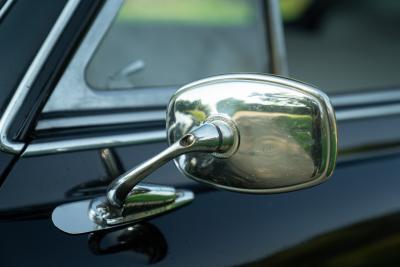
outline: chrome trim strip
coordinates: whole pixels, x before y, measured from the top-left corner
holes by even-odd
[[[286,53],[286,49],[284,35],[283,22],[281,16],[280,8],[278,0],[266,0],[267,14],[268,44],[269,44],[271,73],[283,76],[289,76],[288,63]]]
[[[400,100],[400,90],[387,90],[383,91],[366,92],[354,93],[349,94],[332,96],[331,98],[333,103],[335,107],[351,106],[367,104],[377,104],[395,100]]]
[[[62,129],[74,127],[85,127],[107,125],[125,124],[132,123],[137,123],[144,122],[165,120],[165,110],[156,110],[154,111],[143,111],[131,112],[119,113],[96,115],[89,115],[73,117],[57,118],[53,118],[43,119],[39,121],[37,125],[35,130],[38,131],[43,130]]]
[[[11,6],[15,1],[16,0],[7,0],[1,8],[0,11],[0,21],[1,21],[3,17],[7,12]]]
[[[139,144],[149,142],[166,141],[166,135],[165,130],[160,130],[156,131],[151,131],[147,132],[118,135],[74,139],[62,141],[57,141],[42,143],[30,144],[21,156],[34,156],[57,153],[83,150],[88,149],[95,149],[99,148],[121,146]],[[395,104],[391,105],[388,105],[372,107],[365,107],[352,109],[350,110],[336,111],[336,117],[337,121],[345,121],[357,119],[363,119],[400,114],[400,104]],[[161,112],[158,114],[154,113],[154,119],[157,120],[165,119],[165,113]],[[99,123],[102,119],[102,116],[98,116],[97,120]],[[90,115],[86,118],[90,121]],[[113,117],[109,117],[109,121],[113,119]],[[74,118],[78,120],[80,118]]]
[[[81,0],[70,0],[65,6],[62,11],[56,22],[53,26],[49,34],[45,40],[16,90],[2,116],[0,120],[0,150],[11,153],[17,154],[22,150],[25,144],[20,142],[15,142],[9,138],[8,133],[11,124],[22,105],[28,93],[40,70],[55,44]]]
[[[142,144],[146,142],[150,142],[161,141],[166,140],[166,134],[165,130],[156,130],[158,131],[153,131],[137,133],[115,135],[113,136],[108,136],[92,137],[50,142],[33,144],[30,144],[21,156],[25,157],[67,152],[82,150],[103,148],[108,147],[122,146],[129,145]]]
[[[339,108],[344,106],[370,104],[375,105],[372,107],[362,107],[336,111],[336,116],[339,121],[345,120],[371,118],[380,116],[400,114],[400,104],[387,104],[378,106],[379,104],[398,99],[400,99],[400,91],[395,91],[391,90],[389,91],[371,92],[363,93],[334,96],[330,97],[332,103],[335,108]],[[152,121],[165,120],[165,110],[154,110],[152,111],[146,111],[121,113],[94,115],[90,115],[62,118],[52,118],[40,120],[37,125],[36,130],[63,129],[73,127],[101,126],[106,125]]]
[[[336,111],[336,117],[337,121],[345,121],[359,119],[363,119],[379,117],[386,116],[395,115],[399,115],[400,113],[400,104],[394,104],[390,105],[384,105],[373,107],[369,107],[357,108],[341,111]]]

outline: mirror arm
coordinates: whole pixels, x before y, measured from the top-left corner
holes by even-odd
[[[234,144],[235,134],[238,132],[233,129],[231,125],[221,120],[216,120],[211,122],[207,122],[185,135],[176,142],[158,154],[146,161],[131,169],[114,180],[109,186],[107,192],[107,199],[110,204],[116,208],[120,208],[124,205],[126,197],[137,184],[153,172],[171,160],[183,154],[194,152],[212,152],[223,153],[228,151]]]

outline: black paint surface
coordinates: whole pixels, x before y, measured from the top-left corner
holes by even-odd
[[[148,221],[161,232],[154,237],[151,233],[153,240],[165,240],[168,252],[155,264],[161,266],[227,266],[253,263],[256,266],[275,254],[293,247],[297,247],[311,239],[364,220],[385,215],[400,210],[400,181],[397,174],[400,156],[389,157],[338,166],[334,175],[328,182],[309,189],[289,193],[270,195],[251,195],[211,190],[197,193],[193,203],[173,213]],[[130,240],[133,247],[115,248],[115,244],[101,245],[114,247],[115,253],[96,254],[89,245],[87,235],[79,236],[69,236],[54,228],[48,216],[44,215],[44,219],[6,222],[4,216],[0,228],[0,260],[7,266],[15,265],[20,266],[28,264],[47,266],[94,266],[108,266],[113,263],[122,266],[140,266],[147,263],[158,247],[165,249],[165,245],[144,243],[133,242],[141,235],[135,234]],[[47,198],[63,198],[56,190],[70,188],[90,177],[100,177],[104,174],[96,151],[26,159],[20,162],[0,193],[0,202],[3,209],[8,203],[21,204],[35,201],[39,203]],[[129,159],[134,163],[160,149],[162,144],[136,146],[137,153]],[[163,173],[181,178],[174,166],[166,166]],[[6,192],[11,183],[20,183],[22,187],[20,191]],[[400,256],[392,258],[390,263],[400,264]],[[51,176],[54,180],[42,180],[40,176]],[[338,249],[333,244],[325,249],[332,250]],[[153,178],[161,184],[162,178]],[[369,235],[368,231],[359,235]],[[147,247],[140,249],[142,243]]]

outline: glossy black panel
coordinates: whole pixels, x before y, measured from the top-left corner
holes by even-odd
[[[27,158],[22,158],[18,161],[13,169],[0,189],[0,210],[19,209],[29,206],[34,206],[69,200],[82,197],[88,194],[95,194],[103,191],[111,178],[108,175],[100,156],[99,151],[90,151],[69,153]],[[141,145],[128,148],[121,148],[117,150],[120,157],[125,168],[130,168],[159,152],[166,145],[161,143]],[[180,174],[172,162],[153,174],[146,182],[154,182],[164,184],[171,184],[194,183]]]
[[[1,187],[1,186],[8,174],[8,173],[12,167],[13,164],[12,164],[16,159],[17,156],[3,152],[0,151],[0,189]]]
[[[90,250],[93,254],[100,255],[105,255],[123,252],[133,252],[140,253],[147,257],[147,263],[157,263],[164,259],[168,252],[168,245],[161,231],[155,226],[150,223],[142,222],[131,226],[109,232],[105,231],[89,234],[88,245]]]
[[[108,182],[103,182],[107,174],[101,161],[98,151],[87,151],[19,159],[0,191],[0,210],[7,210],[11,208],[23,208],[27,206],[34,206],[62,201],[87,195],[103,192]],[[339,122],[339,143],[342,149],[351,148],[371,143],[395,143],[398,139],[396,135],[400,117],[390,117],[365,120]],[[156,154],[166,147],[166,143],[155,143],[115,148],[125,170],[129,169]],[[190,187],[197,186],[197,183],[183,176],[177,169],[172,161],[147,177],[144,182],[149,182],[170,185],[174,185],[178,187]],[[374,135],[368,135],[362,134],[368,131],[371,123],[377,126],[381,131]],[[51,188],[51,194],[42,194],[44,188]]]
[[[145,160],[157,154],[168,146],[166,143],[156,143],[154,144],[150,144],[133,147],[123,147],[115,148],[115,150],[118,154],[125,169],[130,169]],[[171,161],[154,172],[150,174],[150,176],[144,180],[146,182],[163,184],[168,185],[173,185],[179,187],[185,186],[189,184],[198,184],[180,173],[174,163]]]
[[[79,190],[81,185],[85,184],[86,190],[90,192],[87,183],[95,180],[100,183],[107,175],[100,159],[98,151],[85,151],[87,152],[72,153],[20,159],[15,166],[0,189],[0,209],[21,208],[34,205],[47,204],[58,201],[63,201],[66,199],[80,197]],[[97,183],[94,187],[98,187]]]
[[[52,155],[40,157],[26,158],[20,160],[11,174],[10,179],[5,185],[7,188],[0,190],[0,208],[3,209],[11,207],[18,208],[28,205],[35,205],[44,204],[43,201],[52,203],[72,197],[81,196],[80,192],[83,187],[94,187],[99,185],[99,177],[106,175],[97,150],[89,152],[79,152],[69,153],[62,155]],[[339,140],[340,148],[344,150],[373,143],[393,143],[399,140],[397,136],[398,130],[400,123],[400,117],[396,116],[365,120],[349,121],[339,122]],[[166,143],[156,143],[133,146],[114,148],[123,164],[125,170],[129,169],[156,154],[166,147]],[[179,187],[192,186],[198,184],[180,174],[172,161],[166,165],[150,175],[151,176],[144,181],[170,185],[175,185]],[[23,183],[27,183],[33,191],[30,193],[36,197],[32,197],[25,196],[23,201],[13,204],[14,200],[3,202],[5,195],[17,190],[17,186]],[[58,169],[63,177],[65,168],[68,168],[68,187],[55,181],[60,178],[55,178]],[[364,134],[369,128],[372,123],[380,129],[379,133],[372,135],[368,135]],[[51,187],[53,194],[45,196],[40,194],[40,187]],[[85,175],[82,175],[82,171],[80,158],[87,162],[87,168],[84,169]],[[26,179],[24,173],[30,173],[30,178]],[[54,170],[48,173],[49,166]],[[38,200],[36,194],[41,196]],[[104,189],[106,183],[102,183]],[[75,190],[75,193],[71,193],[71,190]],[[85,189],[88,193],[93,192]],[[105,173],[100,176],[99,173]]]
[[[344,227],[319,235],[294,246],[280,251],[267,257],[249,264],[248,266],[351,266],[398,266],[400,259],[399,249],[400,247],[400,212],[395,212],[390,214],[370,219]]]
[[[65,4],[66,0],[41,0],[37,1],[25,0],[17,0],[11,7],[4,18],[0,22],[0,93],[0,115],[4,109],[22,77],[44,40]]]
[[[160,232],[148,231],[154,243],[143,242],[131,243],[137,236],[122,236],[132,244],[124,249],[114,243],[118,238],[118,233],[112,235],[108,240],[111,244],[102,244],[103,248],[112,247],[116,249],[115,253],[97,253],[87,235],[77,236],[69,236],[59,231],[52,226],[50,219],[4,222],[0,224],[1,245],[0,256],[3,264],[7,266],[25,265],[58,266],[138,266],[147,265],[151,256],[145,252],[149,247],[155,250],[163,250],[167,245],[167,254],[155,262],[155,266],[227,266],[249,264],[256,266],[263,266],[263,260],[269,266],[276,266],[267,263],[277,261],[267,260],[277,253],[291,249],[303,249],[302,255],[314,252],[316,247],[308,245],[312,239],[349,225],[400,210],[400,180],[396,174],[400,160],[400,156],[348,165],[341,165],[330,181],[312,188],[284,194],[266,195],[250,195],[218,191],[197,194],[196,198],[192,204],[170,214],[149,221]],[[370,236],[379,234],[361,230],[356,233],[357,237],[365,240]],[[386,259],[385,264],[400,265],[400,258],[392,253],[392,257]],[[324,244],[325,251],[337,250],[337,242]],[[364,261],[371,257],[379,257],[377,254],[366,254]],[[357,261],[347,261],[348,265],[356,265]],[[393,227],[398,219],[390,219]],[[390,251],[398,248],[395,242]],[[384,256],[385,250],[381,250],[380,258]],[[41,189],[49,195],[51,190]],[[286,264],[295,266],[298,262],[293,262]],[[138,248],[143,243],[142,253]],[[395,235],[398,228],[392,228]],[[348,254],[356,260],[356,255]],[[166,241],[163,246],[158,243]],[[374,231],[379,231],[375,225]]]

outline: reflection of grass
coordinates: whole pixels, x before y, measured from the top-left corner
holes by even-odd
[[[126,0],[118,16],[118,22],[140,22],[149,23],[153,22],[193,24],[200,24],[224,26],[235,25],[246,25],[250,23],[254,16],[255,10],[249,1],[237,0]]]
[[[280,0],[280,6],[282,14],[283,19],[288,22],[291,21],[295,20],[303,16],[308,7],[312,4],[312,0]]]
[[[195,110],[189,110],[186,112],[190,114],[197,120],[195,121],[201,122],[205,121],[207,119],[207,115],[204,111],[197,109],[193,109]]]

